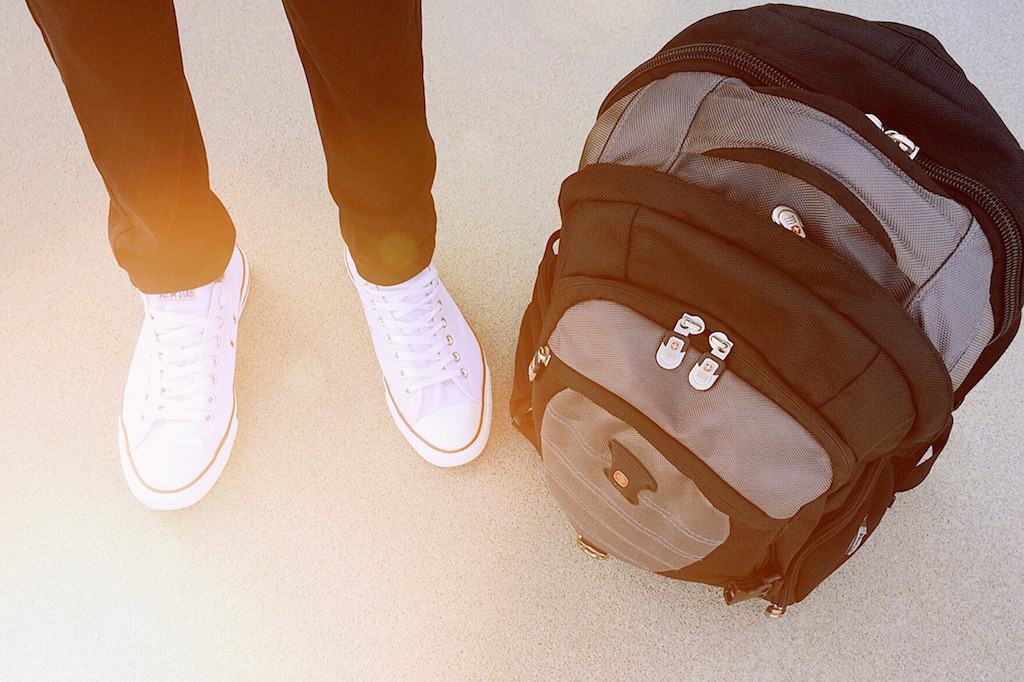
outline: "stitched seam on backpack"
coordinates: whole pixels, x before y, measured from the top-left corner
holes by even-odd
[[[583,435],[577,427],[569,421],[566,416],[552,408],[549,403],[546,413],[546,417],[551,417],[558,423],[572,432],[583,447],[584,451],[589,454],[590,458],[601,463],[605,462],[602,454],[586,441]],[[707,538],[684,525],[679,525],[669,514],[666,510],[649,498],[645,501],[663,517],[672,526],[694,541],[702,544],[706,544],[715,547],[719,546],[723,541]],[[685,479],[693,484],[691,479]],[[717,510],[712,504],[712,509]]]
[[[625,123],[644,93],[654,82],[645,85],[637,91],[631,100],[621,114],[603,148],[602,147],[601,157],[598,158],[598,162],[608,162],[602,158],[604,154],[612,145],[613,140],[618,141],[617,138],[621,137],[622,131],[625,127]]]
[[[628,282],[629,280],[629,264],[632,247],[634,226],[640,208],[640,204],[635,204],[633,211],[627,226],[626,237],[626,244],[623,268],[623,279]]]
[[[819,405],[819,409],[823,409],[845,392],[848,388],[864,376],[868,371],[877,361],[881,354],[881,347],[878,346],[874,355],[864,368],[850,379],[827,400]]]
[[[618,510],[615,506],[610,504],[611,508],[616,511],[619,517],[642,534],[653,540],[665,549],[691,560],[698,561],[705,557],[695,555],[679,548],[668,539],[639,524],[636,520]],[[549,449],[559,456],[569,473],[587,489],[607,503],[609,502],[609,498],[589,480],[585,478],[571,466],[571,460],[565,452],[549,440],[547,444]],[[616,535],[623,537],[589,508],[586,504],[570,491],[568,487],[555,476],[551,476],[551,480],[556,481],[571,498]],[[667,564],[668,562],[634,545],[639,550],[648,554],[652,558]]]
[[[707,100],[730,78],[723,75],[718,81],[701,99],[679,141],[679,144],[676,152],[669,162],[663,172],[671,174],[682,154],[688,138],[691,129],[700,116]]]

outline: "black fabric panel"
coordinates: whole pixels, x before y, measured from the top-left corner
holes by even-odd
[[[709,325],[713,319],[728,325],[724,330],[745,349],[757,348],[771,367],[811,405],[818,406],[835,396],[870,364],[878,354],[878,346],[809,291],[797,285],[784,273],[767,265],[755,254],[737,248],[730,242],[707,232],[689,228],[681,221],[641,208],[634,223],[630,254],[628,282],[690,305],[688,312],[704,315]],[[771,223],[764,230],[781,231],[780,227]],[[789,241],[800,240],[795,235],[787,234]]]
[[[892,452],[900,443],[912,425],[915,417],[914,412],[905,413],[902,421],[893,419],[894,408],[901,405],[913,405],[913,401],[904,382],[898,380],[899,373],[889,356],[879,354],[863,373],[820,409],[846,438],[851,447],[865,458],[869,459]]]
[[[812,290],[891,356],[909,383],[918,409],[918,418],[907,437],[915,442],[928,442],[940,432],[952,407],[952,391],[949,378],[941,359],[921,331],[890,295],[861,271],[807,240],[797,239],[768,220],[724,200],[721,196],[649,169],[599,164],[587,168],[563,182],[560,200],[563,214],[568,214],[579,201],[597,200],[618,203],[631,201],[695,226],[761,258],[790,277],[796,286]],[[829,354],[839,349],[823,349],[821,362],[829,362]],[[718,254],[710,253],[705,257],[713,259]],[[750,285],[758,286],[756,277]]]
[[[582,274],[620,280],[625,280],[625,268],[629,237],[629,230],[637,206],[630,203],[613,204],[582,202],[573,207],[571,213],[563,216],[563,225],[575,228],[563,230],[560,245],[560,252],[566,255],[559,259],[558,278]]]
[[[769,596],[774,603],[787,606],[802,600],[818,585],[845,563],[855,552],[861,548],[877,528],[893,499],[894,489],[894,476],[891,462],[881,459],[875,466],[878,470],[863,474],[859,483],[863,488],[853,492],[844,507],[823,518],[819,529],[809,539],[807,545],[814,544],[813,548],[806,551],[791,568],[785,580],[779,587],[779,592]],[[862,524],[866,525],[867,533],[854,548],[853,544]]]

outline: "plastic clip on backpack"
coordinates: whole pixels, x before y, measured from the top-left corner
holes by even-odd
[[[868,540],[898,494],[919,485],[935,463],[952,427],[952,411],[1006,349],[1021,323],[1024,155],[1010,131],[935,38],[915,28],[794,6],[772,5],[711,16],[689,27],[612,89],[584,148],[581,169],[561,186],[562,229],[549,240],[520,332],[511,410],[515,423],[542,453],[544,477],[590,554],[612,556],[666,576],[721,586],[727,602],[764,598],[773,617],[804,598]]]

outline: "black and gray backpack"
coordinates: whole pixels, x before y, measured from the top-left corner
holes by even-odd
[[[691,26],[619,83],[606,99],[584,149],[580,170],[564,182],[559,199],[563,226],[548,242],[519,338],[511,410],[514,421],[541,453],[545,480],[575,528],[581,548],[596,556],[610,555],[666,576],[724,587],[727,603],[763,597],[771,616],[800,601],[860,548],[899,494],[919,484],[934,465],[952,427],[952,412],[1010,344],[1021,318],[1024,152],[997,114],[934,37],[916,28],[793,6],[773,5],[714,15]]]

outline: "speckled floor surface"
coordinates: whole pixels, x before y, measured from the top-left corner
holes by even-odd
[[[922,489],[901,498],[882,529],[851,563],[780,621],[767,621],[754,603],[725,608],[717,591],[648,575],[615,561],[595,563],[573,547],[571,530],[543,486],[537,457],[504,417],[516,331],[545,238],[556,225],[558,183],[572,171],[601,98],[619,78],[689,22],[730,5],[709,1],[425,2],[428,113],[438,148],[439,268],[489,349],[497,412],[490,446],[478,462],[457,471],[436,470],[417,458],[390,423],[354,293],[343,274],[340,241],[306,86],[280,4],[271,0],[179,1],[186,66],[208,145],[213,185],[231,212],[255,269],[253,296],[242,323],[238,388],[242,426],[232,460],[212,494],[190,511],[166,514],[147,511],[132,499],[121,477],[114,434],[120,392],[140,319],[140,303],[107,249],[105,196],[55,70],[22,2],[0,4],[0,388],[0,680],[453,678],[458,679],[1012,679],[1024,670],[1024,452],[1024,342],[1019,341],[961,409],[949,452]],[[822,3],[871,17],[915,23],[939,35],[1019,136],[1024,135],[1021,76],[1024,66],[1024,6],[1017,2],[910,1]]]

